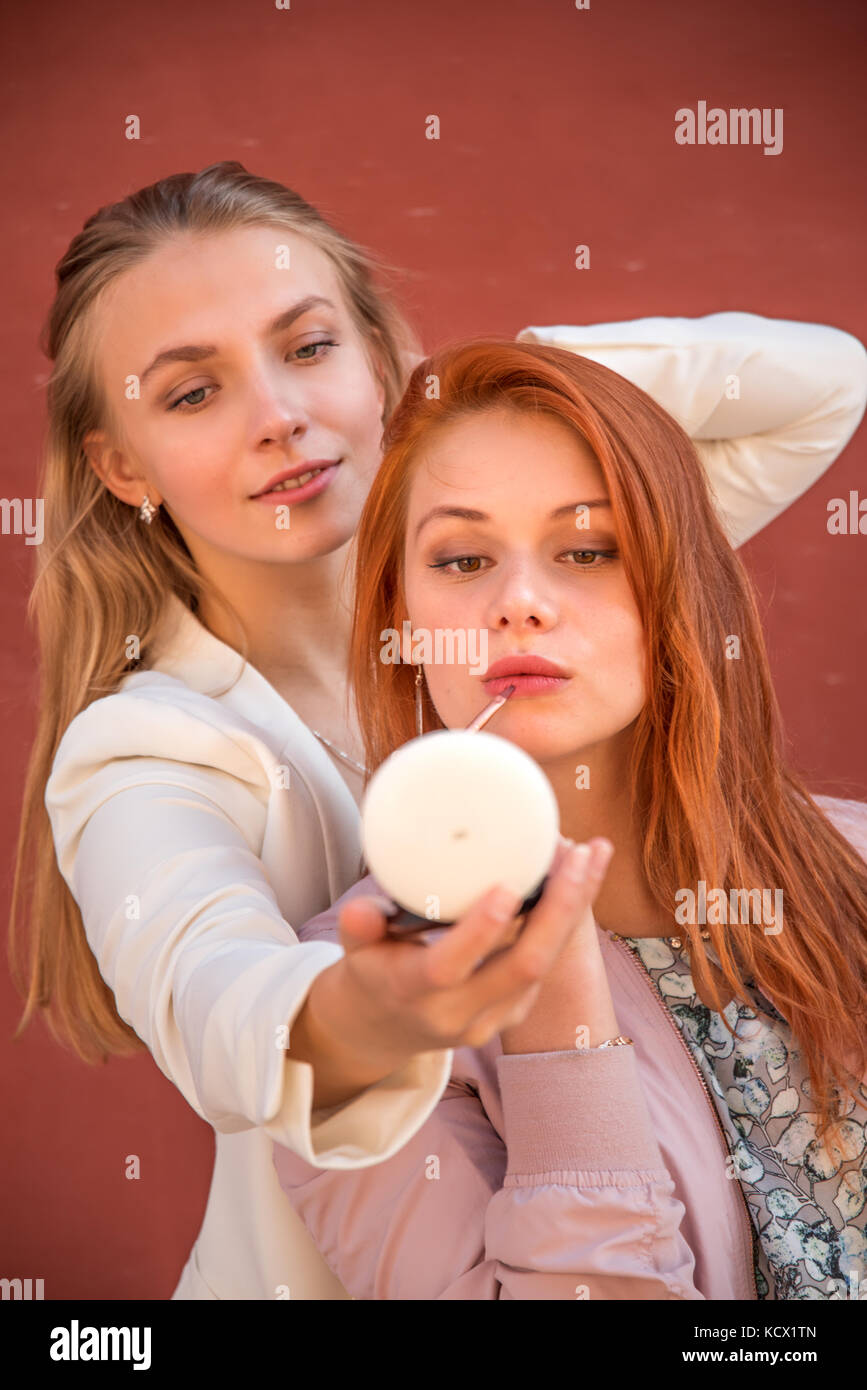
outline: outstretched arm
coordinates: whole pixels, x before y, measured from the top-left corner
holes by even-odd
[[[257,1127],[317,1165],[351,1167],[375,1162],[395,1151],[430,1113],[448,1081],[451,1053],[440,1049],[413,1056],[401,1066],[385,1067],[358,1093],[327,1109],[315,1106],[315,1055],[297,1059],[286,1048],[296,1021],[318,980],[342,961],[343,949],[334,941],[299,942],[292,925],[283,916],[259,855],[272,785],[253,736],[224,721],[220,710],[197,715],[193,693],[150,698],[126,691],[93,702],[72,721],[60,745],[45,793],[60,869],[80,909],[87,940],[122,1017],[145,1042],[158,1066],[199,1114],[223,1134]],[[308,812],[301,796],[295,798],[298,837],[309,837]]]

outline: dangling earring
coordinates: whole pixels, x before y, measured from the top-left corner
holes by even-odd
[[[424,732],[423,723],[423,698],[422,694],[423,670],[420,663],[417,668],[417,672],[415,680],[415,694],[416,724],[417,736],[421,736]]]
[[[146,493],[138,511],[139,518],[149,526],[158,510],[150,501]]]

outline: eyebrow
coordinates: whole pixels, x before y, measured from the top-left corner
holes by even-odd
[[[160,367],[168,363],[183,361],[188,362],[197,362],[217,355],[219,348],[212,344],[195,344],[173,347],[160,352],[140,376],[140,384],[144,383],[147,378]],[[279,315],[264,328],[265,335],[272,336],[286,329],[299,317],[312,308],[324,306],[336,310],[336,305],[325,296],[311,295],[300,300]]]
[[[459,507],[438,506],[434,508],[422,518],[415,530],[414,540],[417,540],[422,528],[430,521],[439,517],[451,517],[476,522],[484,522],[492,520],[489,515],[479,510]],[[565,504],[551,511],[548,520],[553,521],[567,514],[572,513],[579,507],[598,508],[611,508],[608,499],[592,499],[587,501]]]

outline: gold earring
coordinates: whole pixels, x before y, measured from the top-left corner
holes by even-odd
[[[418,737],[424,733],[423,722],[423,698],[422,693],[423,671],[421,664],[418,664],[415,682],[416,729]]]

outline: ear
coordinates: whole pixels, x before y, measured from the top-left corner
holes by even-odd
[[[146,492],[153,505],[158,506],[163,502],[162,496],[120,449],[111,443],[105,430],[89,431],[81,445],[90,466],[108,490],[126,504],[139,507]]]

